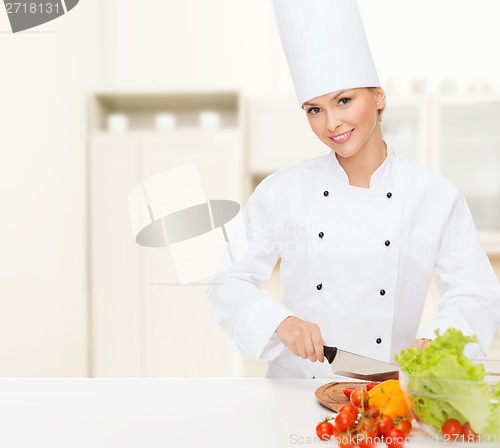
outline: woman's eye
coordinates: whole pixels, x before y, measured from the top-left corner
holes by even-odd
[[[351,101],[351,98],[345,97],[339,100],[339,104],[344,105],[349,104],[347,103]]]
[[[319,114],[320,108],[316,107],[312,107],[308,109],[307,112],[308,113],[312,115],[316,115],[318,112]]]

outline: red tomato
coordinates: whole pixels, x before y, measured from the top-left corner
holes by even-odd
[[[338,438],[341,433],[334,425],[333,427],[333,437],[334,437]]]
[[[357,388],[351,393],[350,397],[350,401],[354,406],[359,407],[363,404],[363,408],[368,406],[368,392],[363,388]]]
[[[405,438],[404,434],[399,430],[395,428],[390,429],[384,438],[385,442],[386,443],[388,448],[402,448],[404,444]]]
[[[355,435],[342,433],[338,437],[338,444],[340,448],[351,448],[355,447],[356,443],[356,437]]]
[[[332,436],[334,434],[335,430],[334,426],[329,422],[325,421],[323,421],[318,424],[316,428],[316,433],[318,437],[322,440],[329,440]]]
[[[344,405],[339,409],[338,413],[347,412],[353,414],[356,419],[358,415],[358,408],[353,405],[349,403]]]
[[[377,421],[378,429],[378,433],[382,435],[386,435],[394,426],[394,423],[392,418],[386,415],[382,415]]]
[[[410,422],[408,420],[402,419],[394,419],[394,427],[398,429],[403,433],[406,438],[410,432],[412,427]]]
[[[363,429],[357,434],[356,441],[360,448],[373,448],[380,442],[379,438],[377,438],[376,434],[374,434],[367,430]]]
[[[374,436],[378,436],[378,427],[377,423],[373,420],[368,418],[366,418],[362,421],[361,426],[362,430],[365,430],[369,432]]]
[[[344,388],[343,391],[344,395],[348,398],[350,398],[350,396],[352,392],[355,389],[353,388]]]
[[[355,424],[356,418],[352,413],[348,412],[341,412],[336,416],[335,421],[335,425],[338,430],[342,432],[344,432],[350,429],[354,428]]]
[[[454,419],[448,419],[442,426],[441,431],[446,441],[456,441],[462,434],[462,426],[458,420]]]
[[[379,409],[375,407],[371,406],[367,406],[369,407],[365,408],[365,414],[369,416],[374,419],[376,419],[379,417],[380,413]]]
[[[471,427],[469,422],[464,423],[464,424],[462,429],[465,443],[466,442],[475,442],[478,438],[478,434],[473,431]]]
[[[381,383],[379,382],[372,382],[368,384],[365,387],[367,391],[370,391],[371,389]]]

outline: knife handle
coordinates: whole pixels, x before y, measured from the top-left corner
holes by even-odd
[[[336,356],[337,352],[337,348],[335,347],[324,346],[324,355],[330,364],[333,362]]]

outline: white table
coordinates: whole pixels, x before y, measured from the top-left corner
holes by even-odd
[[[333,415],[316,401],[314,391],[329,380],[204,379],[1,379],[0,384],[0,447],[15,448],[46,448],[181,448],[185,447],[236,448],[268,448],[323,446],[337,446],[329,442],[321,442],[315,436],[315,426],[326,414]],[[412,431],[412,445],[421,447],[434,446],[418,427]]]

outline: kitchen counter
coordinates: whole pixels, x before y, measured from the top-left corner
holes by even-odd
[[[0,379],[0,446],[11,448],[98,448],[177,448],[190,447],[244,448],[336,446],[333,442],[321,442],[315,436],[315,425],[326,415],[333,415],[316,401],[314,391],[329,380],[324,379],[304,380],[234,379]],[[436,446],[418,427],[413,429],[409,446]]]

